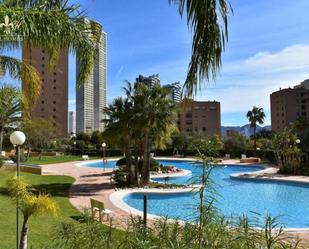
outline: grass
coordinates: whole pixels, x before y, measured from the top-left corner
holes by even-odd
[[[25,164],[39,165],[50,164],[54,164],[67,162],[74,161],[81,161],[81,155],[65,155],[63,156],[42,156],[41,159],[38,157],[30,157],[29,160],[26,161]],[[93,159],[100,159],[103,157],[98,157],[92,156],[94,157],[88,157],[92,160]]]
[[[29,183],[39,190],[46,192],[51,194],[57,203],[60,211],[57,217],[52,217],[45,215],[30,218],[29,231],[29,248],[41,248],[51,240],[51,234],[53,234],[54,229],[57,224],[62,221],[67,221],[74,220],[74,218],[79,216],[80,214],[70,203],[68,199],[68,190],[70,186],[74,181],[73,178],[66,176],[43,176],[25,173],[22,173],[22,177]],[[11,200],[6,191],[6,181],[9,177],[14,175],[14,172],[10,171],[0,171],[0,225],[1,237],[6,239],[0,240],[0,248],[14,248],[16,239],[16,205]]]
[[[73,177],[65,176],[43,176],[21,172],[21,177],[28,183],[38,190],[45,193],[50,193],[55,200],[59,208],[59,212],[57,217],[53,217],[46,215],[42,215],[30,218],[29,227],[28,248],[45,248],[52,243],[56,228],[61,222],[72,223],[70,222],[76,223],[83,215],[69,202],[68,195],[69,188],[74,181]],[[8,195],[6,188],[6,182],[8,178],[16,174],[12,171],[0,171],[0,239],[0,249],[8,249],[15,248],[16,242],[16,204],[12,202],[11,198]],[[123,237],[125,232],[113,229],[114,233],[116,239]],[[108,227],[102,225],[104,231]]]

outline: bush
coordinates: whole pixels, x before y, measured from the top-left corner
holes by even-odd
[[[225,153],[230,154],[232,158],[233,157],[240,157],[240,155],[246,151],[247,140],[246,137],[245,137],[241,135],[235,135],[237,136],[233,136],[225,138],[223,142],[224,142],[224,149]]]
[[[116,170],[115,169],[113,179],[115,183],[115,186],[118,187],[124,187],[128,185],[127,180],[127,173],[122,169],[124,168],[121,168]]]

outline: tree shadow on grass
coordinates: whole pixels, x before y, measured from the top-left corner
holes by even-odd
[[[69,188],[71,187],[71,183],[52,183],[48,184],[43,184],[33,185],[32,188],[36,190],[34,192],[49,194],[52,196],[64,197],[68,197],[69,193]]]
[[[4,195],[8,196],[9,194],[7,188],[1,187],[0,188],[0,195]]]

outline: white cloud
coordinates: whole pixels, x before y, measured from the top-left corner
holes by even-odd
[[[261,106],[266,110],[270,110],[270,94],[274,91],[299,84],[303,80],[309,77],[309,45],[294,45],[285,48],[280,51],[275,53],[265,52],[260,52],[253,56],[244,60],[231,62],[224,64],[222,72],[215,85],[212,84],[204,90],[197,97],[198,100],[215,99],[221,101],[222,113],[245,112],[254,105]]]

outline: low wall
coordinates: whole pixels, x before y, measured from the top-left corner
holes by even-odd
[[[21,172],[25,172],[35,174],[42,175],[42,168],[40,166],[32,165],[21,165],[20,168]],[[5,164],[0,168],[0,172],[2,170],[9,170],[16,171],[16,164]]]

